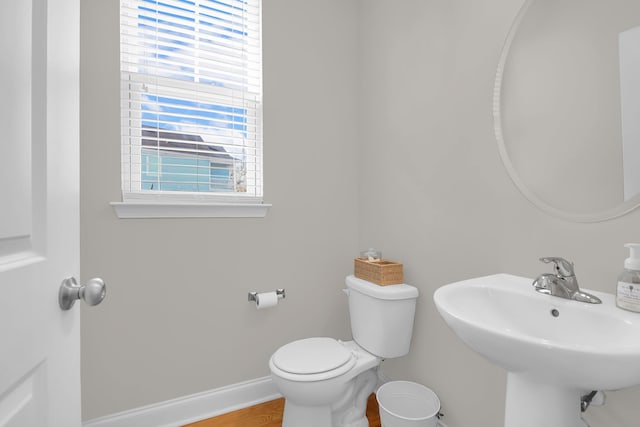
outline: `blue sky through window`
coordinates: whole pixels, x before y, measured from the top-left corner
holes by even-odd
[[[194,1],[184,0],[165,1],[141,0],[138,6],[138,27],[141,31],[146,54],[138,59],[138,72],[147,75],[239,90],[246,86],[247,76],[240,74],[235,75],[222,67],[221,71],[208,67],[200,69],[199,61],[214,61],[219,52],[226,52],[231,44],[241,42],[247,35],[247,31],[238,26],[238,19],[245,11],[225,1],[207,0]],[[190,99],[186,90],[183,96],[166,96],[155,93],[150,89],[141,94],[141,116],[143,128],[175,132],[198,136],[203,145],[219,144],[234,162],[242,162],[246,160],[242,141],[248,137],[247,109],[231,104],[202,102],[197,95]],[[238,172],[232,162],[213,163],[210,152],[201,153],[197,150],[168,149],[158,140],[155,150],[149,140],[145,139],[142,159],[142,190],[194,191],[231,191],[230,182]]]
[[[171,130],[181,130],[187,125],[192,125],[200,127],[207,127],[226,128],[246,132],[246,110],[237,107],[203,103],[198,101],[146,94],[143,96],[142,109],[143,126]]]
[[[168,68],[176,68],[187,73],[179,74],[183,78],[194,82],[196,65],[189,55],[181,55],[183,49],[193,49],[197,41],[206,45],[215,46],[217,38],[230,39],[229,33],[243,37],[247,34],[228,26],[230,22],[208,14],[198,14],[197,18],[170,12],[172,10],[190,13],[195,5],[195,1],[177,0],[184,5],[184,8],[156,0],[143,0],[144,5],[138,8],[157,15],[156,19],[144,14],[139,15],[139,27],[155,31],[154,39],[146,40],[146,44],[155,47],[149,55],[148,65],[160,63],[169,64]],[[148,94],[143,97],[143,126],[175,130],[181,130],[184,124],[206,127],[226,128],[246,132],[246,109],[218,104],[207,104],[192,100],[176,98],[162,97],[152,94]],[[221,9],[216,9],[214,5],[225,5],[225,3],[213,0],[199,2],[201,8],[232,17],[231,13]],[[196,31],[195,23],[206,26],[219,28],[224,31],[220,33],[204,33],[211,37],[202,37],[203,30]],[[209,78],[200,78],[200,83],[225,86],[225,82],[219,81]],[[147,25],[145,21],[153,22],[153,25]],[[185,22],[176,24],[176,20]],[[173,79],[178,76],[170,75]],[[170,63],[181,64],[176,66]]]

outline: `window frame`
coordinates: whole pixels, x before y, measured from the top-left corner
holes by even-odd
[[[142,153],[145,148],[142,143],[143,133],[142,99],[135,99],[135,95],[144,92],[138,89],[132,89],[130,85],[142,85],[151,74],[123,71],[123,59],[121,55],[119,62],[121,69],[121,121],[122,133],[121,162],[122,171],[121,176],[122,202],[111,202],[118,218],[161,218],[184,217],[264,217],[271,205],[263,202],[263,191],[262,114],[262,93],[249,95],[249,100],[255,113],[256,153],[258,160],[254,162],[255,173],[259,175],[251,188],[257,188],[257,194],[229,191],[151,191],[142,189],[142,162],[136,165],[128,160],[133,150],[138,150],[137,154],[142,160]],[[215,96],[217,90],[223,92],[237,89],[223,87],[217,88],[211,84],[209,89]],[[151,96],[164,96],[162,86],[158,86],[156,91],[150,91]],[[140,181],[140,189],[132,189],[131,181],[133,176]],[[249,108],[237,105],[234,97],[234,103],[230,104],[231,108]],[[260,11],[259,18],[261,22],[261,0],[258,0]],[[158,148],[158,157],[165,151]],[[154,128],[158,133],[159,140],[161,128]],[[210,164],[216,162],[215,158],[210,158]],[[121,0],[120,8],[126,7]],[[120,45],[123,50],[123,41],[121,37]],[[245,102],[244,93],[240,102]],[[193,159],[199,158],[194,154]]]

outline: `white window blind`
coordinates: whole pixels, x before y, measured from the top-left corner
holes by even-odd
[[[124,200],[144,199],[163,200],[254,202],[262,202],[262,88],[260,0],[121,0],[121,43],[122,181]]]

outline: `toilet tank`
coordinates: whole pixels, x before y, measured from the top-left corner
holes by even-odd
[[[408,354],[413,330],[416,300],[418,296],[418,289],[410,285],[404,284],[381,286],[349,275],[346,279],[352,333],[354,341],[361,347],[378,357],[387,358],[399,357]]]

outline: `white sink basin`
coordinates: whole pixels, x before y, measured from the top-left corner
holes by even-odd
[[[640,314],[625,311],[616,307],[613,295],[587,290],[601,299],[603,304],[588,304],[535,292],[531,279],[504,274],[499,274],[450,284],[439,288],[433,296],[438,310],[448,325],[469,347],[489,360],[509,371],[505,425],[509,427],[546,426],[571,427],[584,425],[580,420],[580,396],[591,390],[608,390],[628,387],[640,384]],[[543,416],[530,414],[532,407]],[[527,421],[526,417],[535,419]]]

